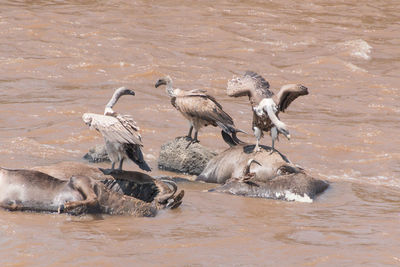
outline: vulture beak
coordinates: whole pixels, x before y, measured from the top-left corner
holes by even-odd
[[[160,86],[161,85],[166,85],[166,81],[162,79],[160,79],[156,82],[155,86],[156,88]]]

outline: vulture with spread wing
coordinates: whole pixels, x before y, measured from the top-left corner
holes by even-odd
[[[235,127],[233,120],[223,109],[213,96],[208,95],[205,90],[196,90],[186,91],[179,89],[174,89],[172,86],[172,79],[168,76],[160,79],[156,82],[155,87],[162,85],[166,85],[166,90],[171,99],[171,103],[190,123],[190,128],[187,137],[193,142],[198,142],[198,132],[201,128],[209,125],[218,126],[222,129],[221,133],[224,140],[226,142],[231,146],[233,146],[243,142],[238,139],[236,135],[237,132],[243,132]],[[192,138],[192,133],[194,127],[194,138]]]
[[[82,119],[86,124],[100,132],[104,136],[106,150],[110,159],[112,162],[112,167],[108,172],[110,173],[114,171],[115,163],[119,161],[119,166],[118,171],[122,170],[123,161],[127,158],[131,159],[134,162],[142,169],[148,171],[152,171],[145,161],[141,149],[143,146],[140,135],[138,132],[139,128],[131,116],[119,114],[113,111],[113,107],[122,95],[135,95],[134,91],[121,87],[115,91],[111,99],[106,106],[104,113],[104,115],[99,114],[87,113],[83,114]]]
[[[304,86],[300,84],[294,84],[284,85],[276,95],[269,89],[269,83],[260,75],[251,71],[246,71],[243,76],[234,78],[228,82],[227,89],[227,95],[234,97],[248,96],[251,105],[253,109],[253,123],[252,123],[254,134],[257,140],[256,144],[255,151],[259,151],[259,140],[263,135],[263,131],[270,132],[272,140],[272,149],[274,149],[274,143],[280,133],[290,139],[290,135],[286,125],[281,121],[280,121],[278,116],[279,112],[284,112],[293,100],[294,101],[299,96],[308,94],[308,89]]]

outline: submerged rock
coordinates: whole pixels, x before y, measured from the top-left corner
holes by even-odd
[[[88,153],[87,153],[82,157],[86,160],[87,160],[92,163],[109,162],[110,160],[108,156],[107,152],[104,145],[96,145],[96,146],[90,149]]]
[[[158,165],[159,169],[188,174],[197,175],[201,173],[207,164],[216,154],[216,153],[198,143],[192,143],[185,137],[178,137],[173,140],[166,143],[161,146],[160,155],[159,154]]]

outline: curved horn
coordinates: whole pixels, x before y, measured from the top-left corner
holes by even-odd
[[[246,165],[243,170],[243,174],[242,172],[243,176],[244,176],[250,173],[250,168],[252,163],[255,163],[259,165],[260,166],[262,166],[259,162],[252,158],[250,159],[249,159]]]
[[[161,179],[159,180],[155,180],[155,182],[160,191],[160,193],[164,193],[164,194],[156,198],[159,203],[164,203],[168,200],[173,197],[176,192],[178,188],[175,182],[165,179]],[[172,192],[168,193],[165,193],[166,190],[171,190],[171,188],[167,185],[171,185],[172,187]],[[156,183],[158,182],[163,182],[161,183]],[[165,188],[167,187],[168,189]]]

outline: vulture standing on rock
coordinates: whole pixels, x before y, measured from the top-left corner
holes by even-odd
[[[186,91],[179,89],[173,89],[172,84],[172,79],[168,76],[167,76],[158,80],[155,85],[156,88],[162,85],[166,85],[166,90],[171,99],[171,103],[190,123],[190,128],[187,137],[192,142],[200,142],[197,138],[199,129],[209,125],[218,126],[222,129],[221,133],[225,142],[232,146],[236,145],[243,142],[238,139],[236,135],[237,132],[243,132],[235,127],[233,120],[222,108],[222,106],[217,102],[215,98],[207,94],[205,90],[196,90]],[[195,131],[193,140],[192,137],[192,133],[193,127]]]
[[[276,96],[272,91],[269,90],[269,83],[260,75],[251,71],[246,71],[246,73],[241,77],[234,78],[228,82],[227,89],[227,95],[234,97],[248,96],[253,109],[253,118],[252,127],[257,140],[255,151],[260,151],[259,144],[259,140],[263,135],[263,131],[270,132],[272,140],[272,148],[274,151],[274,143],[277,138],[278,140],[278,134],[281,133],[290,139],[290,135],[286,125],[278,118],[279,111],[284,112],[293,100],[302,95],[308,95],[308,89],[304,86],[300,84],[293,84],[285,85],[284,84]]]
[[[115,163],[119,161],[119,166],[118,170],[122,171],[123,162],[127,157],[137,164],[142,169],[148,171],[152,171],[145,161],[141,149],[142,145],[141,137],[138,132],[139,128],[131,116],[127,115],[121,115],[113,111],[113,107],[122,95],[135,95],[134,91],[121,87],[115,91],[111,99],[106,106],[104,113],[104,115],[89,113],[83,114],[82,119],[86,124],[100,132],[103,136],[105,140],[105,145],[108,155],[112,162],[112,166],[110,170],[107,170],[108,175],[114,171]]]

